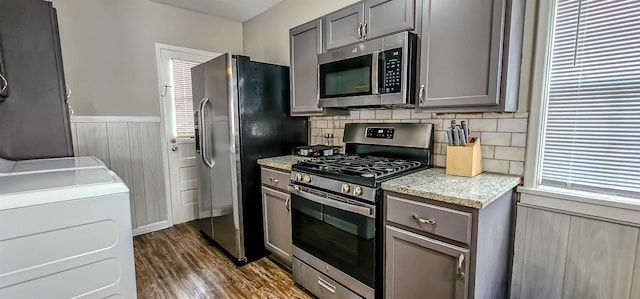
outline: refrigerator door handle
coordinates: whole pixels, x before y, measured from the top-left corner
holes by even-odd
[[[209,100],[210,99],[205,97],[201,101],[199,106],[200,124],[200,132],[202,135],[200,136],[201,144],[201,158],[204,164],[209,168],[213,168],[214,163],[207,158],[207,154],[208,150],[207,145],[207,126],[205,122],[206,117],[205,115],[204,108]]]

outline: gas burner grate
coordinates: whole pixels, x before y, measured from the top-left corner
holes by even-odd
[[[328,172],[360,176],[366,178],[380,179],[392,175],[423,166],[421,162],[408,160],[370,156],[346,155],[336,155],[338,156],[320,157],[304,162],[305,165],[312,168]]]

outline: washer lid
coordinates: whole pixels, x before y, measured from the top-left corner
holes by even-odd
[[[94,157],[70,157],[68,158],[42,159],[17,161],[14,166],[9,175],[23,174],[26,173],[35,172],[58,171],[66,169],[79,168],[87,168],[106,167],[102,161]]]
[[[48,204],[73,200],[118,194],[129,197],[129,189],[116,174],[106,168],[87,168],[83,169],[75,169],[7,176],[0,177],[0,211],[5,210],[44,204]]]
[[[107,168],[91,168],[89,169],[73,169],[54,172],[35,173],[20,175],[0,177],[0,195],[4,194],[30,192],[34,192],[51,189],[70,188],[80,187],[88,185],[105,184],[114,183],[118,181]]]

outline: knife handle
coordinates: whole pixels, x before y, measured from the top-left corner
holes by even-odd
[[[463,131],[462,129],[458,131],[459,135],[460,143],[461,146],[466,146],[467,142],[465,135],[464,129]]]
[[[463,131],[465,139],[466,141],[469,136],[469,128],[467,123],[465,122],[467,121],[461,121],[461,127]]]
[[[448,143],[448,145],[453,145],[453,140],[452,129],[450,126],[446,131]]]
[[[453,137],[453,145],[455,146],[459,146],[461,144],[460,141],[460,133],[458,128],[454,128],[452,131]]]

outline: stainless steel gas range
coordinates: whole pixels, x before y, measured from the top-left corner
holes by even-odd
[[[432,163],[433,126],[429,124],[358,123],[346,125],[344,137],[346,155],[324,157],[298,163],[292,166],[290,191],[292,208],[293,266],[294,280],[309,291],[320,298],[382,298],[382,231],[382,198],[381,182],[395,177],[431,167]]]

